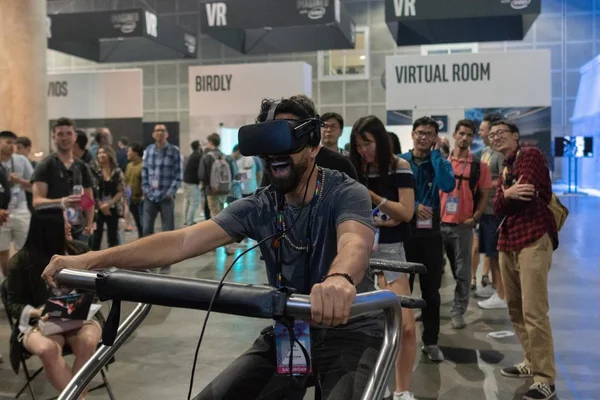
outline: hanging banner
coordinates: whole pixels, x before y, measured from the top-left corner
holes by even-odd
[[[122,136],[127,136],[130,142],[141,142],[142,138],[143,97],[142,70],[137,69],[111,71],[94,71],[48,74],[47,81],[48,115],[51,127],[56,118],[67,117],[75,121],[77,128],[83,129],[92,136],[96,129],[102,127],[108,127],[112,132],[115,145],[118,138]]]
[[[280,63],[269,63],[197,66],[189,66],[189,96],[190,130],[195,136],[189,140],[197,139],[204,140],[211,132],[217,132],[222,128],[238,128],[244,124],[253,123],[260,110],[260,106],[263,99],[279,99],[296,95],[303,94],[310,97],[312,93],[312,69],[310,65],[302,62],[282,62]]]
[[[388,110],[408,110],[416,108],[447,108],[543,106],[551,106],[551,73],[550,50],[539,51],[413,56],[388,56],[386,60],[386,104]]]

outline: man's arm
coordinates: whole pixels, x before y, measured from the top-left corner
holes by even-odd
[[[355,220],[347,220],[338,225],[337,232],[337,255],[330,268],[328,275],[337,274],[350,274],[356,286],[361,282],[368,268],[370,255],[374,240],[374,233],[371,228]],[[322,283],[314,285],[310,293],[312,321],[323,326],[335,326],[347,323],[350,316],[350,309],[356,295],[356,289],[344,276],[333,276],[325,279]]]
[[[448,193],[452,192],[455,188],[456,182],[452,165],[449,161],[442,157],[441,153],[439,149],[436,149],[431,152],[431,162],[433,166],[435,174],[434,182],[443,192]]]
[[[64,198],[52,199],[47,198],[48,186],[46,182],[37,181],[33,183],[33,199],[32,203],[35,208],[42,206],[62,204]]]
[[[56,272],[64,268],[92,270],[93,269],[104,269],[112,267],[127,269],[149,269],[177,263],[186,259],[201,255],[216,248],[232,243],[233,239],[218,225],[214,221],[210,220],[182,229],[159,233],[119,246],[99,251],[95,251],[76,256],[54,256],[42,275],[50,284],[56,287],[53,277]]]
[[[182,160],[181,153],[177,150],[176,152],[174,166],[174,179],[171,184],[168,190],[167,194],[174,198],[177,191],[181,185],[183,168],[182,167]]]

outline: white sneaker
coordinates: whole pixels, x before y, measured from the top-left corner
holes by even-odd
[[[394,392],[394,395],[393,400],[416,400],[416,399],[412,393],[407,391],[399,393],[398,392]]]
[[[387,386],[385,392],[383,399],[385,400],[390,399],[392,398],[392,394]]]
[[[487,285],[487,286],[480,289],[475,292],[475,296],[481,298],[489,298],[496,294],[496,290],[491,286],[493,285]]]
[[[480,301],[478,302],[478,306],[483,309],[507,309],[507,305],[506,300],[500,298],[496,292],[493,296],[486,300]]]

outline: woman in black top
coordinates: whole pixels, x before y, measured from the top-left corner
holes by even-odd
[[[104,227],[105,223],[107,227],[108,243],[108,247],[119,246],[119,220],[123,215],[123,197],[125,190],[124,177],[122,171],[118,168],[117,163],[116,155],[113,149],[109,146],[100,146],[97,152],[97,157],[96,161],[92,163],[91,168],[94,181],[94,196],[96,200],[96,228],[93,235],[92,242],[92,250],[99,250],[101,245]]]
[[[40,358],[44,368],[44,372],[52,386],[58,391],[62,391],[77,372],[93,354],[99,342],[101,335],[100,325],[95,321],[84,321],[80,328],[46,336],[38,329],[38,323],[42,316],[45,304],[50,297],[63,294],[58,290],[49,288],[41,277],[41,273],[48,264],[53,255],[78,255],[88,252],[89,248],[85,243],[73,240],[69,225],[61,208],[36,210],[32,215],[28,235],[24,246],[9,260],[9,271],[6,281],[7,301],[8,311],[17,325],[11,336],[11,365],[17,373],[22,349]],[[75,356],[72,367],[68,366],[62,355],[64,345],[69,346]]]
[[[409,223],[414,213],[414,182],[412,170],[408,162],[393,155],[388,134],[383,123],[375,115],[361,118],[354,124],[351,135],[351,149],[350,156],[359,174],[360,181],[368,187],[374,208],[373,213],[377,231],[372,258],[406,261],[403,243],[409,239],[411,231]],[[411,310],[403,309],[402,341],[396,364],[396,389],[393,400],[415,400],[409,389],[416,352],[415,318]],[[410,295],[409,283],[406,274],[385,271],[377,273],[379,286],[400,295]]]

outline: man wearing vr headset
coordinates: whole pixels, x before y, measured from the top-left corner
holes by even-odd
[[[160,233],[120,246],[79,256],[55,256],[44,272],[44,277],[54,286],[53,275],[62,268],[100,269],[110,267],[134,269],[144,269],[173,264],[248,237],[259,241],[270,285],[292,288],[303,294],[310,294],[312,316],[310,325],[305,323],[305,333],[310,332],[310,339],[303,342],[311,355],[312,372],[319,378],[323,399],[358,399],[362,394],[382,343],[383,323],[380,313],[349,319],[351,305],[357,293],[374,290],[373,280],[367,272],[374,235],[370,198],[366,188],[340,172],[316,167],[315,158],[319,150],[321,124],[312,101],[307,96],[295,96],[278,102],[264,99],[256,124],[240,128],[239,145],[243,156],[262,156],[271,185],[246,198],[238,200],[210,220],[176,231]],[[263,330],[251,348],[228,367],[198,395],[196,399],[226,399],[289,398],[291,389],[302,392],[301,386],[291,387],[292,379],[276,374],[286,362],[278,361],[277,347],[282,345],[275,325]]]

